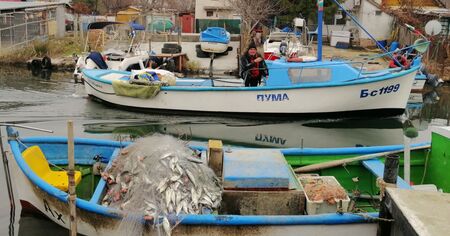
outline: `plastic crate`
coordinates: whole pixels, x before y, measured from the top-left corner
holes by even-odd
[[[306,199],[306,210],[308,215],[311,215],[327,213],[335,213],[339,211],[342,212],[347,212],[350,201],[348,195],[343,188],[336,179],[335,177],[331,176],[300,176],[298,179],[305,193]],[[307,192],[305,188],[308,183],[311,184],[318,183],[315,185],[322,185],[326,188],[335,188],[336,190],[340,188],[342,194],[346,197],[342,197],[343,199],[334,198],[334,204],[322,199],[323,200],[314,200],[310,199],[314,196],[308,196],[312,193]]]

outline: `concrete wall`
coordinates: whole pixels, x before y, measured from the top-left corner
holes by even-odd
[[[195,13],[196,20],[197,19],[235,19],[236,17],[233,13],[233,12],[227,4],[227,0],[196,0]],[[209,10],[213,11],[213,15],[211,16],[207,16],[207,10]]]
[[[384,40],[389,38],[392,30],[391,25],[394,18],[385,13],[381,12],[382,11],[366,0],[362,0],[361,3],[360,9],[358,13],[358,18],[360,22],[365,28],[375,39],[380,40]],[[361,30],[359,30],[359,37],[362,39],[368,39],[369,37]]]

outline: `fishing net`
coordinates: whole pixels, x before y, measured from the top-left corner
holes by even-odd
[[[329,204],[332,205],[336,204],[336,200],[344,200],[348,198],[346,191],[339,185],[335,179],[328,178],[312,177],[304,177],[299,179],[303,186],[305,192],[308,197],[311,201],[325,201]]]
[[[209,167],[203,163],[195,151],[190,149],[182,142],[171,136],[157,134],[152,136],[140,139],[128,147],[122,150],[120,154],[102,174],[103,179],[107,180],[107,191],[102,201],[102,205],[122,210],[134,216],[124,217],[124,221],[128,221],[132,218],[139,215],[159,231],[162,227],[166,234],[170,234],[171,230],[185,214],[207,214],[212,213],[219,207],[221,200],[222,187],[220,181]],[[122,223],[120,227],[133,227]]]

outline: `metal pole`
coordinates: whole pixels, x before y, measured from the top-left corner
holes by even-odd
[[[387,156],[386,156],[384,169],[383,180],[386,184],[396,184],[397,180],[398,173],[399,161],[400,157],[397,155],[389,155]],[[386,235],[390,235],[391,227],[391,223],[386,221],[381,220],[380,222],[379,220],[379,228],[377,234],[382,236]],[[380,207],[379,217],[382,219],[392,218],[388,208],[387,207],[385,203],[386,197],[387,196],[383,196]]]
[[[68,133],[68,138],[67,142],[68,148],[68,179],[69,185],[68,184],[69,195],[69,201],[68,201],[70,209],[70,236],[77,236],[77,229],[76,202],[75,181],[74,174],[75,174],[74,170],[75,166],[74,155],[74,142],[73,125],[73,121],[69,120],[67,123]]]
[[[319,0],[317,1],[318,11],[318,42],[317,49],[318,47],[317,59],[318,61],[322,61],[322,34],[323,16],[323,0]]]
[[[410,141],[411,141],[409,137],[404,136],[404,179],[406,183],[410,184]]]

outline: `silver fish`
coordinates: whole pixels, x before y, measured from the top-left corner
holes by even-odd
[[[167,187],[168,178],[165,178],[161,180],[157,188],[157,192],[158,190],[160,194],[161,193],[165,191]]]
[[[174,182],[181,178],[181,175],[175,175],[171,177],[170,180],[170,181]]]
[[[195,178],[193,174],[187,169],[185,170],[188,177],[194,186],[197,186]]]
[[[180,204],[182,206],[182,210],[185,211],[183,212],[187,214],[188,212],[188,203],[187,202],[183,200]]]
[[[168,153],[164,154],[164,155],[160,157],[160,160],[164,159],[168,157],[173,156],[173,153]]]
[[[177,171],[178,171],[181,176],[184,172],[182,168],[179,164],[175,164],[177,165],[175,166]]]
[[[170,203],[171,199],[171,190],[172,189],[168,188],[165,193],[165,203],[167,207]]]
[[[170,236],[171,234],[171,229],[170,224],[167,218],[165,216],[163,219],[163,228],[167,236]]]
[[[196,205],[198,204],[199,196],[198,197],[197,193],[194,188],[191,188],[191,194],[192,202],[195,206]]]
[[[176,212],[176,216],[177,214],[178,216],[181,211],[183,207],[183,205],[182,204],[178,204],[176,207],[175,214]]]

